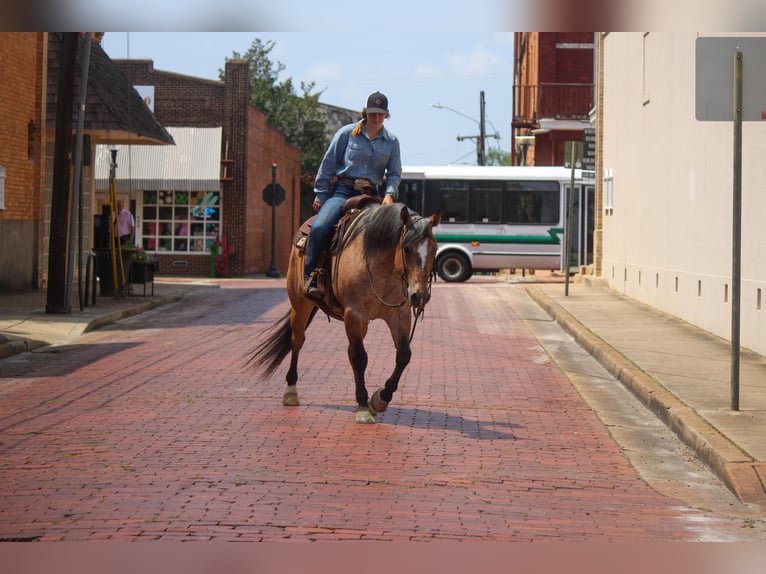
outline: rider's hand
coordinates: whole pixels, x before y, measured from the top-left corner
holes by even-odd
[[[394,202],[393,196],[391,195],[385,195],[384,200],[383,198],[382,204],[386,205],[387,204],[393,204]]]

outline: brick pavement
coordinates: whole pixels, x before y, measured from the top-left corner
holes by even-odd
[[[0,539],[79,540],[472,540],[479,541],[580,540],[689,540],[737,538],[738,525],[660,495],[641,481],[603,425],[492,285],[438,285],[413,341],[413,359],[388,410],[371,427],[354,423],[353,386],[341,324],[318,316],[310,328],[300,370],[301,408],[281,407],[284,368],[268,380],[258,380],[242,365],[259,331],[285,312],[286,304],[281,289],[252,290],[234,283],[213,293],[193,293],[182,302],[88,334],[71,345],[17,356],[2,363],[0,384]],[[374,322],[367,337],[370,391],[386,378],[395,360],[390,338],[382,323]]]

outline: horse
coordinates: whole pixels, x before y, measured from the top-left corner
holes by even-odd
[[[267,376],[273,373],[287,355],[291,354],[290,365],[285,378],[287,385],[282,401],[284,406],[298,406],[298,359],[306,338],[306,330],[320,308],[333,318],[343,322],[348,343],[348,356],[354,378],[356,403],[355,419],[357,423],[368,424],[376,422],[375,417],[386,410],[396,391],[401,377],[411,358],[411,339],[417,322],[430,298],[437,244],[432,230],[441,220],[439,211],[427,218],[419,216],[400,203],[382,205],[376,204],[363,208],[346,228],[340,244],[326,254],[329,258],[327,291],[322,302],[304,296],[304,249],[299,241],[293,241],[286,278],[286,288],[291,307],[283,317],[276,321],[250,358],[250,363]],[[388,326],[396,350],[395,367],[383,386],[369,396],[365,380],[368,357],[364,344],[369,322],[381,318]]]

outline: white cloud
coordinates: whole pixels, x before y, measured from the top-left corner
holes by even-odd
[[[494,70],[500,62],[500,59],[496,53],[488,51],[480,46],[468,53],[458,54],[451,54],[447,56],[446,61],[450,75],[461,76],[474,76],[487,74]]]
[[[328,62],[319,62],[312,65],[306,72],[306,77],[311,78],[316,82],[317,86],[323,86],[335,80],[342,78],[342,66],[336,62]]]

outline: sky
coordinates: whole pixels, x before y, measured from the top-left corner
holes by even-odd
[[[478,136],[480,132],[481,95],[484,91],[486,134],[499,134],[499,140],[491,137],[486,140],[486,149],[499,148],[505,153],[510,153],[510,127],[513,105],[513,32],[464,32],[447,34],[423,31],[419,33],[386,33],[349,43],[329,41],[327,32],[106,32],[101,45],[111,58],[152,59],[155,69],[215,80],[235,51],[243,55],[257,38],[264,42],[275,42],[269,58],[284,65],[279,82],[291,77],[296,87],[302,81],[315,83],[314,93],[321,92],[320,102],[354,110],[362,110],[370,93],[380,91],[389,97],[390,116],[385,125],[400,139],[403,165],[441,165],[460,163],[476,165],[478,137],[457,141],[458,136]]]

